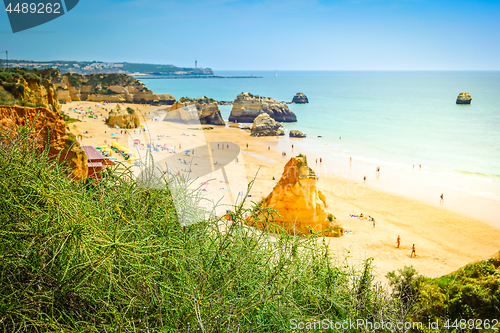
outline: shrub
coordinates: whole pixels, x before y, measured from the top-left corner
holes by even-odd
[[[127,107],[126,110],[127,111],[129,115],[133,115],[135,112],[135,110],[130,107]]]
[[[0,317],[4,331],[57,331],[100,332],[136,332],[141,331],[186,332],[189,324],[193,332],[203,325],[207,332],[236,331],[239,325],[241,332],[280,332],[288,328],[291,318],[303,322],[325,318],[335,321],[362,319],[376,321],[400,320],[397,308],[384,292],[373,287],[373,276],[369,263],[360,270],[347,266],[332,256],[325,241],[315,236],[300,238],[279,231],[271,237],[266,231],[249,227],[243,221],[246,210],[241,206],[233,211],[234,222],[213,218],[185,227],[179,225],[175,206],[168,189],[141,188],[133,181],[124,181],[123,176],[131,176],[130,171],[105,170],[102,181],[75,182],[67,179],[67,169],[49,156],[48,149],[41,152],[33,147],[30,131],[26,129],[21,136],[3,134],[11,138],[0,143],[0,278]]]

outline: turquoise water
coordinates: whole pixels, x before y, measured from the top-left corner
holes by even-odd
[[[178,99],[183,96],[192,97],[206,96],[219,100],[233,100],[241,91],[274,98],[278,101],[291,101],[296,92],[303,92],[308,96],[310,104],[288,106],[297,116],[298,122],[284,124],[286,129],[297,129],[307,134],[309,144],[319,152],[323,149],[332,150],[383,164],[410,166],[414,164],[437,169],[477,174],[498,178],[500,173],[500,72],[475,71],[459,72],[344,72],[281,71],[274,78],[274,71],[258,72],[216,71],[215,75],[245,75],[264,76],[260,79],[214,79],[142,80],[154,93],[171,93]],[[471,92],[472,105],[455,105],[456,98],[461,91]],[[227,120],[232,106],[220,106],[223,117]]]

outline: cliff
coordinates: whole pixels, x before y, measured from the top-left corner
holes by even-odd
[[[120,102],[160,105],[172,105],[175,101],[175,96],[168,94],[154,94],[152,90],[148,89],[145,84],[129,75],[123,74],[101,74],[81,75],[72,73],[68,73],[61,75],[58,70],[54,70],[51,79],[57,89],[60,103],[64,103],[74,101],[97,101]]]
[[[457,104],[470,104],[472,97],[471,99],[470,93],[466,92],[461,92],[457,98],[456,103]]]
[[[62,116],[58,113],[42,107],[35,108],[14,106],[0,106],[0,130],[11,138],[15,138],[18,133],[19,128],[26,125],[33,126],[32,133],[32,137],[34,145],[41,150],[45,147],[46,143],[50,144],[49,156],[54,157],[60,156],[59,162],[64,162],[71,170],[70,177],[74,179],[85,179],[88,173],[87,158],[84,152],[69,130]]]
[[[276,227],[269,225],[268,221],[272,221],[278,226],[284,228],[286,232],[293,234],[310,234],[311,229],[314,232],[323,232],[322,235],[338,237],[343,235],[343,231],[342,227],[333,223],[328,220],[328,208],[324,194],[317,187],[317,181],[315,173],[307,164],[307,160],[305,156],[300,155],[291,158],[285,167],[282,177],[269,195],[261,202],[258,210],[254,212],[254,215],[246,220],[248,224],[271,231],[276,231]],[[266,207],[278,212],[272,216],[266,212]]]
[[[192,99],[184,97],[177,102],[175,102],[169,109],[159,110],[162,111],[166,111],[165,121],[173,121],[189,123],[196,123],[218,125],[226,125],[222,117],[217,103],[214,99],[204,96],[197,99]]]
[[[57,92],[55,87],[50,80],[41,73],[35,70],[13,69],[0,69],[0,104],[6,104],[26,106],[44,106],[55,112],[61,112],[61,106],[57,97]]]
[[[281,124],[273,119],[266,113],[262,113],[254,119],[253,125],[251,129],[251,136],[272,136],[285,135],[281,128]]]
[[[262,97],[248,93],[241,93],[235,98],[229,120],[231,122],[237,121],[238,122],[248,123],[253,122],[258,115],[262,113],[267,113],[275,120],[281,122],[293,122],[297,121],[294,113],[290,111],[287,105],[279,103],[271,98]]]
[[[300,92],[293,97],[292,103],[299,104],[305,104],[309,103],[306,95]]]
[[[129,108],[125,110],[123,109],[117,104],[116,108],[111,110],[107,119],[106,118],[106,123],[110,126],[114,127],[118,126],[119,128],[128,129],[134,129],[140,126],[140,120],[137,114],[135,114],[133,109]]]

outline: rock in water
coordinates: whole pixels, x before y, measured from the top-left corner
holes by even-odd
[[[282,104],[271,98],[262,97],[245,92],[240,94],[235,98],[229,120],[230,122],[251,123],[260,113],[267,113],[275,120],[281,122],[297,122],[294,112],[290,111],[287,105]]]
[[[286,165],[282,177],[269,195],[261,203],[258,211],[256,211],[252,217],[247,218],[246,223],[273,232],[277,232],[281,226],[286,232],[293,234],[301,234],[305,235],[310,234],[311,230],[314,232],[322,232],[321,235],[339,237],[343,235],[343,228],[339,225],[329,221],[327,207],[326,199],[323,193],[317,189],[317,179],[315,173],[307,164],[307,160],[305,156],[299,155],[296,157],[292,157]],[[266,212],[266,207],[278,212],[273,214]],[[274,225],[270,225],[268,221],[273,221]]]
[[[472,97],[471,99],[470,93],[466,92],[461,92],[457,98],[456,103],[457,104],[470,104]]]
[[[273,119],[267,113],[263,113],[255,118],[251,131],[251,136],[275,136],[284,135],[284,131],[281,128],[281,124]]]
[[[109,126],[115,127],[117,126],[124,129],[134,129],[140,126],[140,120],[138,116],[134,113],[130,113],[126,110],[121,109],[121,107],[117,104],[116,108],[111,110],[107,119],[106,122]]]
[[[300,92],[293,97],[292,103],[299,104],[306,104],[308,103],[308,99],[306,95],[304,93]]]
[[[217,103],[214,99],[204,96],[197,99],[192,99],[184,97],[174,104],[169,109],[159,110],[162,111],[166,111],[165,121],[172,121],[190,123],[210,124],[215,125],[226,125],[222,117]]]
[[[289,133],[289,137],[301,138],[305,138],[307,136],[301,132],[297,130],[291,130]]]

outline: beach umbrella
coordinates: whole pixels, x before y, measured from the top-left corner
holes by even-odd
[[[140,140],[138,139],[136,139],[133,141],[140,142]]]
[[[186,150],[183,152],[187,153],[191,151],[190,150]]]

